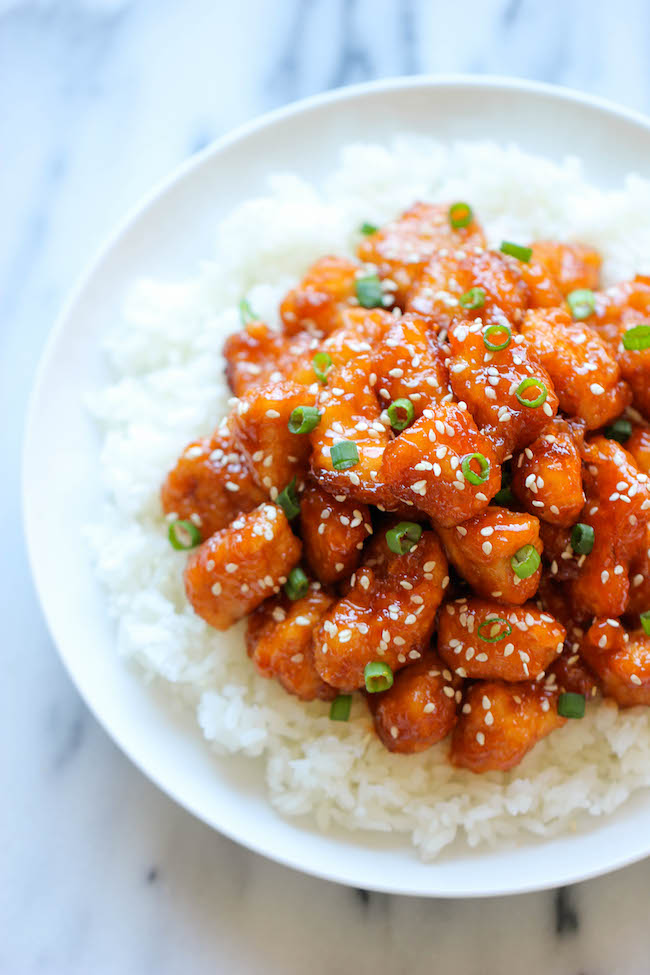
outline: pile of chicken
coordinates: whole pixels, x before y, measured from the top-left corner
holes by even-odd
[[[226,375],[234,396],[232,410],[211,436],[188,445],[162,487],[162,506],[183,547],[192,548],[185,569],[185,590],[196,614],[221,631],[247,615],[247,649],[258,670],[301,699],[333,700],[331,717],[346,720],[350,695],[360,690],[368,703],[377,735],[391,752],[419,753],[451,734],[450,761],[475,772],[513,768],[542,737],[584,712],[584,702],[600,692],[624,707],[650,704],[650,454],[650,278],[642,277],[599,291],[600,256],[586,245],[543,242],[491,250],[469,207],[418,203],[384,228],[363,226],[356,260],[328,256],[316,262],[280,305],[282,331],[271,330],[243,304],[244,328],[225,342]],[[305,416],[307,432],[291,432]]]

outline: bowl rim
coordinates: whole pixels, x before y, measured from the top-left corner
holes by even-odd
[[[95,273],[120,244],[131,228],[173,188],[229,146],[280,121],[305,114],[321,106],[353,100],[366,94],[414,89],[441,89],[452,87],[464,89],[517,91],[597,110],[617,120],[625,120],[650,132],[650,117],[639,111],[618,104],[612,100],[570,88],[513,76],[445,73],[389,77],[325,91],[290,103],[250,119],[219,137],[176,167],[133,205],[100,244],[86,263],[59,311],[41,352],[33,380],[25,416],[20,467],[22,521],[30,572],[49,635],[66,672],[86,706],[109,737],[136,768],[183,809],[236,843],[279,864],[315,877],[353,887],[356,882],[325,863],[320,867],[301,864],[298,859],[251,835],[207,819],[195,803],[183,796],[158,771],[149,769],[118,730],[111,727],[110,720],[87,694],[55,635],[55,626],[43,595],[36,555],[36,539],[30,523],[28,499],[28,457],[36,426],[38,402],[53,353],[70,317]],[[640,848],[625,856],[613,855],[594,866],[568,870],[551,879],[532,882],[527,881],[490,890],[462,888],[446,891],[439,889],[430,893],[389,882],[372,882],[368,888],[378,892],[421,897],[491,897],[545,890],[590,879],[625,867],[650,855],[650,839],[646,848]]]

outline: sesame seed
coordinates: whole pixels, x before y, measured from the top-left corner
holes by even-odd
[[[635,684],[636,685],[640,685],[642,684],[642,680],[635,674],[631,674],[630,677],[631,682]]]
[[[479,745],[483,746],[485,743],[485,738],[484,733],[480,731],[476,733],[476,740]]]

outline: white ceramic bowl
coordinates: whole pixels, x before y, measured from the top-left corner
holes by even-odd
[[[617,813],[570,837],[527,843],[507,851],[453,852],[434,864],[423,864],[403,839],[360,834],[321,835],[313,829],[278,817],[266,799],[261,765],[246,758],[216,759],[194,728],[169,712],[118,658],[102,592],[95,581],[79,527],[101,504],[102,490],[98,477],[98,436],[84,408],[85,393],[106,380],[99,340],[118,313],[129,283],[140,274],[176,277],[195,268],[198,260],[211,253],[215,223],[236,204],[263,190],[268,171],[292,167],[315,181],[333,165],[339,146],[354,139],[387,140],[397,131],[412,130],[443,138],[492,138],[515,141],[526,150],[558,159],[572,153],[584,160],[587,177],[604,186],[615,184],[650,157],[650,122],[636,114],[570,91],[514,80],[471,77],[438,77],[390,80],[329,93],[267,115],[213,144],[183,167],[131,214],[88,270],[57,323],[43,357],[31,405],[24,453],[24,505],[27,539],[34,576],[49,628],[71,676],[93,713],[129,757],[168,794],[207,823],[251,849],[303,871],[359,887],[407,894],[457,896],[505,894],[565,884],[616,868],[650,854],[650,797],[637,797]]]

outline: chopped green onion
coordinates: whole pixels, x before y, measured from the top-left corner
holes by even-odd
[[[296,567],[290,571],[287,582],[285,583],[284,588],[286,594],[290,600],[295,601],[303,597],[307,594],[309,587],[309,581],[302,568]]]
[[[253,321],[258,321],[258,316],[253,312],[249,303],[246,299],[241,299],[240,303],[239,303],[240,319],[243,325],[245,325]]]
[[[473,221],[473,212],[471,207],[466,202],[456,202],[449,207],[449,220],[453,229],[461,229],[466,227]]]
[[[532,256],[532,248],[520,245],[505,240],[501,242],[500,251],[505,254],[516,258],[524,263],[528,263]]]
[[[296,478],[294,477],[290,483],[283,489],[278,496],[276,502],[283,510],[288,520],[295,518],[300,512],[300,506],[296,491]]]
[[[628,440],[632,433],[632,425],[630,421],[623,418],[618,418],[615,422],[604,429],[604,435],[610,439],[614,439],[623,445]]]
[[[358,464],[359,460],[359,455],[357,445],[352,441],[342,440],[332,445],[330,453],[333,466],[336,470],[346,470]]]
[[[386,539],[388,547],[392,552],[400,555],[405,554],[416,546],[421,537],[423,529],[419,524],[412,522],[400,522],[394,527],[386,532]]]
[[[510,487],[506,486],[507,487],[502,487],[493,499],[494,503],[499,506],[506,507],[514,502],[514,496]]]
[[[509,346],[511,339],[511,330],[507,325],[493,324],[486,329],[483,335],[484,346],[490,351],[501,351]],[[503,333],[505,337],[500,341],[492,341],[490,337],[498,335]]]
[[[486,293],[484,289],[480,287],[474,287],[462,294],[458,300],[461,307],[467,310],[474,310],[483,307],[485,303]]]
[[[512,632],[512,627],[506,619],[497,617],[487,620],[480,624],[477,631],[479,638],[485,642],[492,643],[496,643],[510,635]],[[481,631],[485,628],[490,628],[490,636],[484,636]],[[501,630],[502,625],[505,629]]]
[[[197,546],[201,540],[201,534],[198,528],[189,520],[176,520],[169,525],[168,536],[170,542],[174,549],[179,550],[188,550]]]
[[[461,461],[461,470],[466,480],[473,485],[479,485],[484,483],[488,480],[490,472],[490,461],[481,453],[475,452],[464,456]],[[480,469],[478,473],[472,469],[471,465],[472,461],[476,461],[479,465]]]
[[[349,719],[351,708],[352,696],[349,694],[343,694],[338,696],[332,701],[329,714],[330,721],[342,721],[347,722]]]
[[[292,411],[288,422],[288,428],[291,433],[296,434],[303,434],[308,433],[317,427],[321,419],[321,415],[316,407],[308,406],[299,406]]]
[[[495,496],[493,500],[496,505],[507,506],[515,500],[511,489],[512,475],[509,466],[502,466],[501,475],[501,487],[499,491]]]
[[[595,310],[595,297],[594,292],[590,289],[577,289],[572,291],[568,294],[567,299],[572,315],[575,320],[582,320],[588,318]]]
[[[538,408],[546,401],[548,394],[548,389],[543,381],[534,377],[529,377],[521,382],[515,392],[517,400],[524,406],[532,408]],[[541,390],[539,396],[532,400],[523,396],[524,392],[531,387],[535,387]]]
[[[650,324],[639,324],[627,330],[623,335],[622,342],[625,349],[629,351],[641,351],[650,348]]]
[[[558,697],[557,710],[558,714],[566,718],[575,719],[579,719],[584,717],[586,704],[585,695],[571,692],[564,692]]]
[[[368,236],[374,234],[379,230],[378,226],[368,222],[363,222],[360,228],[360,232],[364,235]]]
[[[640,614],[640,619],[641,625],[646,635],[650,635],[650,611],[645,611]]]
[[[590,554],[593,548],[595,539],[595,533],[593,527],[584,523],[577,523],[573,528],[571,535],[571,544],[574,552],[580,555],[586,555]]]
[[[393,673],[390,667],[383,662],[379,661],[367,663],[364,669],[364,678],[366,690],[370,693],[375,693],[388,690],[393,684]]]
[[[366,308],[370,308],[383,307],[383,301],[384,293],[378,276],[375,274],[357,278],[355,282],[355,292],[360,305]]]
[[[412,401],[406,398],[401,398],[396,400],[388,407],[387,412],[392,428],[399,431],[403,430],[412,422],[414,415],[414,407]]]
[[[521,579],[526,579],[533,575],[539,567],[541,562],[540,555],[532,544],[527,544],[518,550],[511,558],[511,566],[515,574]]]
[[[327,352],[318,352],[313,357],[312,362],[312,366],[315,374],[322,384],[325,384],[327,380],[327,374],[333,366],[332,358]]]

